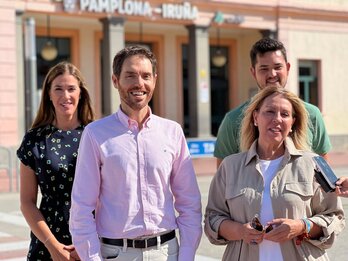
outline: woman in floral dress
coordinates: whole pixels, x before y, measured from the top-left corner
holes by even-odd
[[[30,130],[26,133],[18,150],[17,155],[21,162],[20,167],[20,196],[21,210],[31,230],[31,240],[27,260],[43,261],[52,260],[80,260],[73,246],[68,226],[71,195],[78,149],[80,138],[84,127],[94,119],[94,115],[86,85],[79,70],[72,64],[68,62],[62,62],[51,68],[44,80],[40,105],[38,113]],[[37,208],[38,192],[40,187],[41,197],[41,202]]]

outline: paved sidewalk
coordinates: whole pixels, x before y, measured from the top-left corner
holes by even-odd
[[[333,152],[329,153],[328,158],[329,156],[329,164],[334,168],[348,167],[348,152],[343,152],[344,151],[340,152]]]

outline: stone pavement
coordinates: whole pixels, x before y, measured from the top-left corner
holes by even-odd
[[[29,242],[29,229],[19,209],[19,196],[18,192],[9,193],[5,192],[0,193],[0,261],[24,261]],[[215,158],[206,158],[204,159],[194,159],[194,163],[202,198],[203,213],[207,202],[209,186],[216,169]],[[205,235],[203,235],[196,257],[195,261],[216,261],[220,260],[224,250],[224,246],[216,246],[209,243]],[[348,228],[338,236],[337,240],[332,248],[328,250],[331,260],[347,260],[348,250],[346,247],[348,240]],[[330,155],[330,162],[337,176],[348,176],[348,153],[338,153]],[[341,199],[347,214],[348,212],[348,198]],[[0,186],[6,179],[0,180]],[[8,181],[7,184],[4,188],[8,188]]]

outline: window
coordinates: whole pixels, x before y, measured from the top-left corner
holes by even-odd
[[[319,97],[318,92],[319,94],[318,77],[318,61],[308,60],[300,60],[299,63],[299,94],[300,98],[307,102],[317,106],[319,105]]]
[[[211,99],[211,131],[213,136],[217,136],[218,129],[225,114],[229,109],[229,86],[228,67],[228,63],[221,67],[217,67],[210,63],[211,85],[211,91],[210,95]],[[189,119],[189,108],[188,79],[188,45],[183,43],[182,50],[183,88],[184,110],[184,130],[185,136],[190,137],[189,129],[189,125],[191,122]],[[228,47],[220,47],[223,54],[228,58]],[[217,46],[210,46],[210,53],[211,55],[215,53]]]
[[[44,60],[41,55],[41,51],[46,42],[47,42],[48,38],[43,36],[38,36],[36,37],[37,71],[37,78],[38,88],[41,89],[45,77],[51,67],[62,61],[70,61],[71,63],[71,56],[70,52],[71,48],[71,42],[70,38],[65,38],[51,37],[50,39],[57,49],[58,53],[57,57],[53,60],[49,61]]]
[[[217,46],[210,46],[210,62],[211,84],[211,115],[212,125],[211,127],[213,136],[217,136],[218,129],[226,113],[229,109],[229,87],[228,64],[228,60],[225,65],[221,67],[216,67],[212,62],[212,57],[216,52]],[[225,57],[229,57],[228,53],[229,49],[226,47],[220,47],[219,48],[221,52]]]

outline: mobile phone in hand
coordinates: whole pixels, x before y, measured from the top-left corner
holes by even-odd
[[[314,156],[313,159],[316,165],[315,172],[315,177],[325,192],[331,192],[335,191],[336,185],[336,183],[338,179],[336,175],[334,173],[332,169],[322,156]]]

